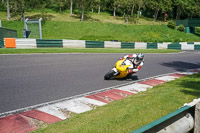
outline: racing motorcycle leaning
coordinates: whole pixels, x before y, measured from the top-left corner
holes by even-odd
[[[124,56],[124,57],[119,59],[116,63],[114,68],[107,73],[105,74],[104,79],[107,80],[114,78],[118,79],[121,78],[121,79],[127,77],[132,74],[137,72],[142,67],[144,63],[144,54],[140,53],[138,54],[133,54]]]
[[[127,75],[128,77],[129,72],[128,74],[128,67],[130,66],[123,63],[125,60],[125,59],[121,60],[118,60],[115,65],[115,68],[111,69],[109,72],[105,74],[104,79],[107,80],[111,79],[112,78],[118,78],[116,79],[125,78]]]

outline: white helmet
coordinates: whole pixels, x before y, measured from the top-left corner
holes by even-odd
[[[137,62],[139,62],[143,61],[144,57],[144,54],[142,53],[138,53],[136,58]]]

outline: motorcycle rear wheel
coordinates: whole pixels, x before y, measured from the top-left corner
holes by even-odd
[[[104,79],[104,80],[108,80],[112,78],[113,76],[114,78],[115,71],[114,70],[110,70],[109,72],[105,74]]]

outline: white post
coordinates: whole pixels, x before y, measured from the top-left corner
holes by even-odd
[[[200,133],[200,102],[198,102],[195,107],[195,122],[194,129],[194,133]]]
[[[42,28],[41,24],[42,18],[40,18],[39,21],[39,25],[40,35],[40,39],[42,39]]]
[[[0,21],[0,27],[2,27],[1,20]]]
[[[29,18],[25,19],[24,23],[24,27],[27,31],[28,29],[27,23],[28,19]]]

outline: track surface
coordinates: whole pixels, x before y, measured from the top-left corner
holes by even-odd
[[[135,75],[131,79],[123,80],[113,80],[105,81],[103,78],[105,74],[112,68],[117,60],[118,59],[127,54],[43,54],[21,55],[0,55],[0,113],[2,113],[13,110],[47,102],[76,95],[101,89],[125,83],[139,79],[142,79],[154,76],[171,72],[180,71],[184,71],[188,69],[200,68],[200,52],[196,51],[187,52],[176,54],[145,54],[145,62],[143,68]]]

